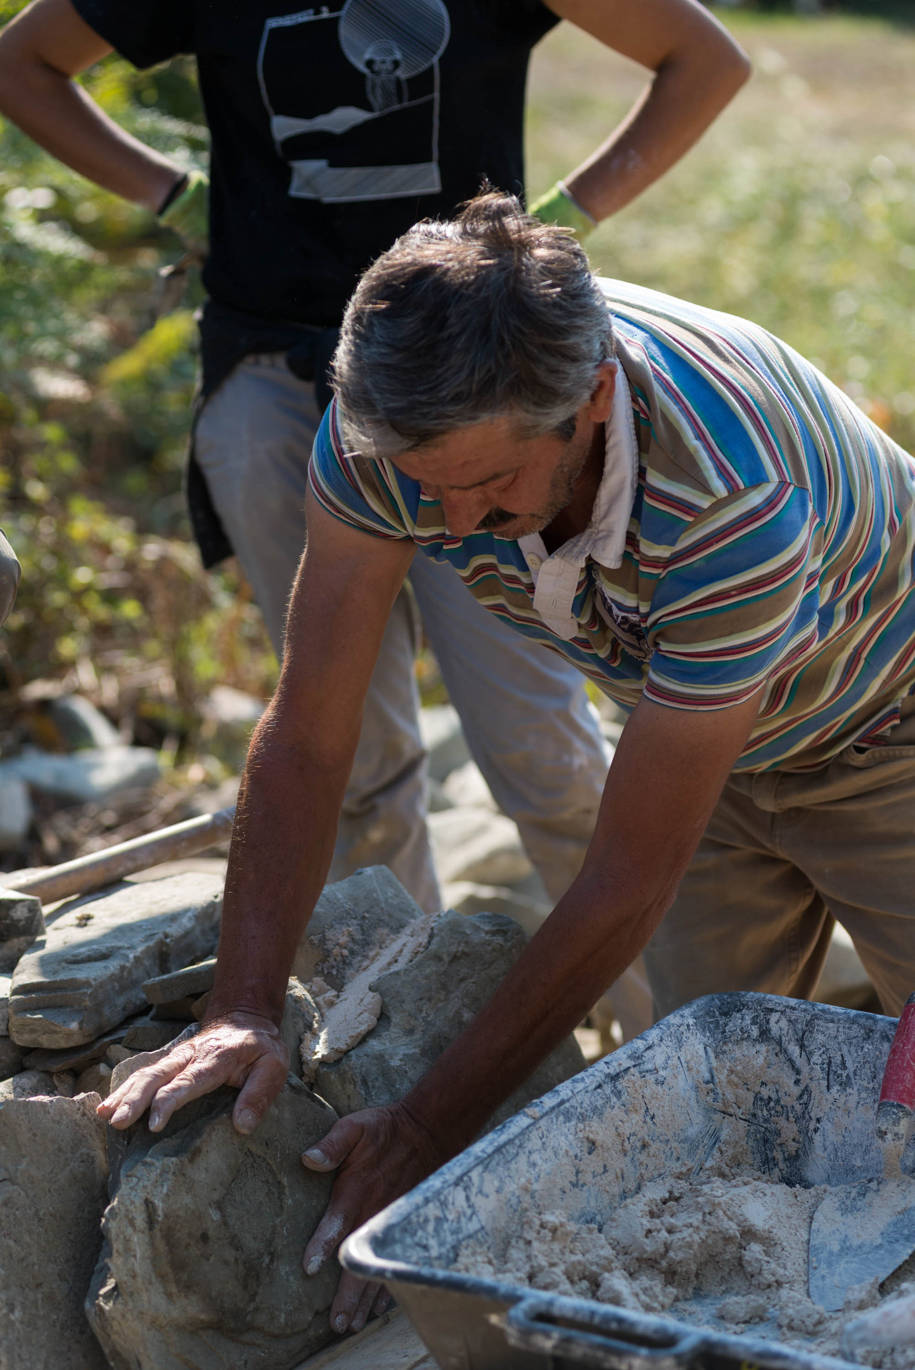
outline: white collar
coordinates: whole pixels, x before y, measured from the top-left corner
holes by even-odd
[[[589,556],[606,568],[616,568],[622,564],[627,531],[637,487],[639,456],[627,379],[619,361],[615,360],[615,389],[611,413],[605,425],[605,456],[603,473],[587,528],[549,554],[539,533],[528,534],[518,540],[535,584],[534,607],[549,628],[565,641],[575,637],[578,625],[571,612],[582,566]]]

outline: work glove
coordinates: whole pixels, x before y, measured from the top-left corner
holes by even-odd
[[[189,253],[202,260],[208,249],[209,225],[209,178],[203,171],[191,170],[173,186],[159,210],[157,216],[160,222],[178,233]]]
[[[189,268],[202,265],[208,251],[209,225],[209,178],[203,171],[191,170],[178,180],[171,189],[157,212],[158,221],[178,233],[186,250],[178,261],[160,269],[155,311],[159,317],[177,307],[183,296]]]
[[[558,181],[548,191],[529,206],[529,212],[545,223],[552,224],[571,229],[579,243],[583,243],[585,239],[596,227],[597,221],[576,201],[562,181]]]

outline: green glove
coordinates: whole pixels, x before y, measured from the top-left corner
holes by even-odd
[[[545,222],[571,229],[580,243],[584,240],[596,226],[596,221],[572,196],[562,181],[557,181],[552,188],[530,205],[529,212]]]
[[[190,254],[203,258],[208,249],[209,223],[209,180],[207,174],[193,169],[171,191],[158,212],[159,221],[179,234]]]

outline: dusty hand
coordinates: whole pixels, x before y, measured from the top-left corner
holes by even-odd
[[[175,1111],[183,1105],[225,1084],[241,1089],[232,1113],[235,1129],[244,1134],[252,1133],[287,1079],[288,1051],[275,1024],[254,1014],[232,1013],[204,1025],[196,1035],[174,1046],[158,1060],[136,1071],[99,1105],[97,1113],[118,1129],[128,1128],[149,1108],[150,1131],[161,1131]]]
[[[447,1158],[437,1154],[426,1132],[401,1104],[386,1108],[363,1110],[340,1119],[322,1140],[302,1155],[303,1165],[316,1171],[338,1170],[328,1207],[305,1249],[303,1263],[307,1274],[315,1274],[348,1234],[435,1169]],[[339,1333],[363,1327],[375,1303],[380,1311],[388,1296],[378,1293],[378,1287],[344,1271],[331,1308],[331,1327]]]

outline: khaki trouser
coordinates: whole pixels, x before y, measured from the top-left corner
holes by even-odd
[[[835,918],[846,928],[887,1013],[898,1015],[907,996],[915,990],[915,699],[908,699],[887,746],[848,747],[826,767],[806,774],[774,771],[731,776],[671,908],[644,954],[658,1017],[702,994],[736,990],[753,990],[797,997],[814,997]]]

